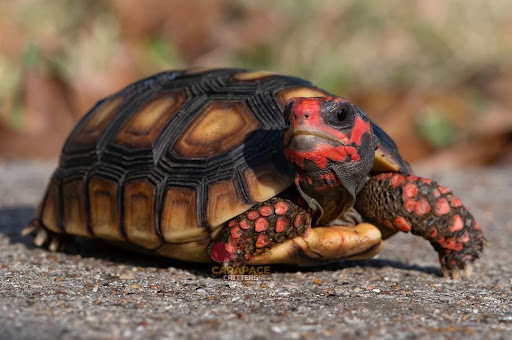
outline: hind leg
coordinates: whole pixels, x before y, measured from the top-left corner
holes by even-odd
[[[70,241],[74,238],[69,235],[54,232],[45,227],[40,220],[34,218],[21,232],[22,236],[33,235],[33,241],[36,246],[41,247],[53,252],[65,250]]]

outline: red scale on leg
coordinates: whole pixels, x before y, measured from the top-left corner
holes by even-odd
[[[261,248],[265,247],[271,243],[271,239],[265,234],[261,234],[259,235],[258,236],[255,245],[257,248]]]
[[[443,194],[446,194],[450,192],[450,189],[447,188],[443,186],[438,186],[439,191]]]
[[[446,198],[440,198],[436,203],[434,206],[434,211],[437,216],[441,216],[449,213],[450,209],[451,209],[449,204]]]
[[[390,183],[393,188],[396,188],[400,186],[404,181],[404,176],[400,174],[394,174],[391,178]]]
[[[287,203],[282,201],[280,201],[275,204],[275,213],[278,215],[285,215],[288,211],[290,207],[291,206]]]
[[[229,243],[225,243],[225,250],[231,255],[235,253],[237,249],[237,248],[233,246],[233,245]]]
[[[241,228],[245,230],[250,229],[252,227],[248,220],[246,219],[242,219],[239,223],[240,228]]]
[[[287,228],[291,225],[290,224],[289,220],[285,217],[279,216],[276,222],[275,231],[278,232],[284,232],[286,228]]]
[[[456,197],[453,197],[451,201],[451,206],[455,208],[462,206],[462,204],[460,200]]]
[[[254,220],[260,216],[260,214],[256,211],[249,211],[247,214],[247,218],[251,220]]]
[[[230,233],[232,238],[237,239],[242,235],[242,230],[238,227],[233,227],[235,228],[231,228]]]
[[[261,232],[267,230],[269,227],[269,222],[266,218],[262,217],[259,217],[255,222],[255,231],[257,232]]]
[[[259,212],[261,215],[266,217],[272,215],[274,212],[273,207],[268,205],[267,205],[260,208]]]
[[[302,220],[302,216],[299,214],[295,217],[293,225],[296,229],[297,228],[300,226]]]
[[[462,218],[458,214],[453,216],[448,227],[451,232],[455,232],[463,229],[463,225]]]
[[[468,231],[464,232],[462,236],[461,236],[456,240],[460,243],[465,244],[468,242],[469,242],[470,238],[468,232],[466,232]]]
[[[430,205],[428,201],[426,199],[422,198],[415,203],[414,213],[418,216],[423,216],[429,213],[430,211]]]
[[[411,199],[409,199],[405,201],[403,205],[404,209],[408,212],[411,213],[415,210],[416,206],[416,201]]]
[[[383,173],[376,175],[374,178],[378,180],[382,180],[383,181],[393,176],[395,174],[393,173]]]
[[[398,216],[393,220],[393,224],[396,228],[397,229],[401,231],[407,232],[411,230],[411,227],[404,217],[400,216]]]
[[[416,197],[418,192],[418,189],[416,185],[412,183],[409,183],[405,185],[403,190],[403,194],[406,199],[412,199]]]

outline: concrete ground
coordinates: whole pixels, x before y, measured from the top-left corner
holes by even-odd
[[[210,267],[193,265],[118,251],[103,243],[85,240],[75,241],[66,253],[50,253],[32,246],[30,238],[22,238],[18,232],[33,216],[33,210],[42,193],[53,164],[37,162],[0,161],[0,339],[100,339],[235,338],[246,339],[279,338],[410,339],[422,338],[471,339],[510,339],[512,332],[512,223],[509,217],[512,210],[512,168],[466,170],[435,174],[434,178],[454,191],[472,211],[484,230],[488,245],[481,260],[476,263],[474,276],[470,280],[454,281],[441,277],[436,255],[429,243],[418,237],[402,234],[386,240],[385,248],[376,259],[356,262],[344,262],[313,270],[271,269],[271,274],[256,281],[228,281],[213,275]]]

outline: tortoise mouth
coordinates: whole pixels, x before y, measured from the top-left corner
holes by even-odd
[[[297,150],[305,151],[314,149],[320,144],[328,144],[334,147],[339,146],[343,144],[340,140],[326,134],[320,132],[314,131],[306,131],[302,130],[294,133],[291,137],[288,143],[285,147]]]

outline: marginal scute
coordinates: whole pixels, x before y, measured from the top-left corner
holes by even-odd
[[[63,222],[66,233],[86,237],[92,237],[87,227],[87,214],[84,187],[84,180],[78,179],[63,183],[63,197],[64,207],[63,212],[64,222]]]
[[[60,201],[59,196],[59,186],[58,181],[53,177],[48,186],[47,193],[44,203],[41,205],[42,209],[42,221],[45,226],[50,230],[54,232],[61,232],[59,228]]]
[[[108,99],[98,107],[81,123],[81,127],[74,134],[70,136],[68,143],[70,145],[76,144],[81,145],[91,144],[99,138],[112,119],[118,112],[123,100],[122,96],[112,98]]]
[[[200,226],[197,216],[197,197],[196,190],[191,188],[177,187],[169,187],[166,192],[164,200],[163,210],[161,220],[161,232],[164,239],[170,243],[175,243],[200,240],[210,237],[208,231]]]
[[[211,241],[209,237],[208,239],[183,243],[166,243],[156,251],[159,255],[170,258],[183,261],[190,261],[198,263],[211,263],[212,261],[208,253],[208,247]]]
[[[132,149],[143,149],[152,147],[159,136],[163,129],[174,115],[184,103],[186,96],[184,92],[180,91],[173,91],[161,94],[147,103],[132,117],[126,123],[114,139],[114,143],[121,146]]]
[[[297,97],[322,97],[329,96],[329,94],[319,89],[308,87],[294,87],[296,88],[287,89],[276,92],[276,98],[281,110],[283,110],[287,101],[292,98]]]
[[[155,230],[156,220],[155,215],[155,198],[156,188],[150,183],[143,179],[130,181],[125,185],[124,194],[124,230],[129,240],[136,244],[148,249],[154,249],[160,246],[161,241]]]
[[[400,165],[396,163],[390,155],[386,155],[383,151],[378,148],[375,150],[375,154],[374,163],[372,169],[372,173],[395,172],[400,172]]]
[[[283,191],[291,185],[293,181],[291,174],[283,173],[278,170],[269,162],[268,162],[254,169],[248,167],[244,172],[245,181],[251,198],[256,202],[262,202],[270,198]]]
[[[274,75],[275,75],[275,73],[267,71],[254,71],[252,72],[242,72],[237,74],[233,76],[233,79],[243,81],[248,81],[257,80],[268,77]]]
[[[240,101],[215,101],[210,104],[188,127],[174,146],[175,152],[185,158],[200,158],[211,157],[225,153],[243,144],[245,139],[250,132],[256,130],[259,125],[257,121],[244,103]]]
[[[96,237],[109,240],[125,240],[120,228],[120,208],[118,202],[117,183],[111,180],[95,176],[90,178],[89,182],[90,220],[91,230]]]
[[[220,181],[210,184],[208,191],[207,221],[210,226],[214,227],[219,225],[247,210],[253,205],[251,204],[244,203],[234,184],[230,179],[226,181]]]

